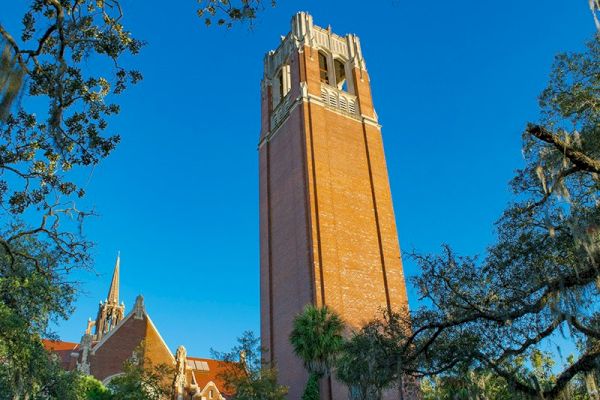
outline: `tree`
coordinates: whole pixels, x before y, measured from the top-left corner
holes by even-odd
[[[433,375],[464,369],[485,369],[504,379],[511,388],[529,396],[547,399],[559,398],[572,380],[596,369],[600,360],[598,312],[600,265],[600,161],[600,41],[598,35],[588,44],[587,52],[557,55],[548,86],[541,95],[539,101],[543,118],[536,124],[529,124],[523,133],[525,165],[511,182],[516,197],[497,223],[498,241],[489,247],[484,258],[458,256],[448,245],[440,255],[413,255],[423,271],[414,281],[427,304],[412,315],[413,331],[402,345],[402,367],[406,372]],[[572,363],[557,374],[554,380],[542,383],[531,371],[525,371],[514,363],[517,357],[533,355],[560,332],[572,340],[587,343]]]
[[[284,400],[288,391],[286,387],[277,384],[277,372],[275,368],[267,363],[263,357],[263,351],[260,346],[260,340],[250,331],[246,331],[238,340],[238,344],[228,353],[213,352],[216,358],[221,360],[222,372],[218,375],[224,382],[226,391],[233,394],[233,399],[238,400]]]
[[[101,382],[90,376],[84,375],[77,371],[65,371],[58,363],[54,363],[54,368],[48,375],[44,383],[44,389],[31,398],[38,400],[112,400],[112,395],[107,388],[103,386]]]
[[[154,365],[149,359],[145,357],[145,347],[143,342],[135,351],[133,356],[123,364],[123,374],[112,379],[108,385],[111,395],[111,400],[168,400],[172,398],[174,394],[173,379],[175,372],[173,366],[165,364]]]
[[[86,375],[81,377],[79,383],[79,392],[84,394],[84,398],[87,400],[112,400],[112,395],[108,389],[98,380],[91,376]]]
[[[72,268],[86,268],[90,266],[89,250],[91,243],[82,235],[81,222],[91,212],[78,209],[75,202],[85,195],[84,188],[75,180],[109,155],[119,141],[119,136],[108,131],[108,120],[119,113],[119,106],[112,101],[130,85],[141,80],[140,72],[120,66],[120,58],[126,53],[137,54],[143,44],[129,33],[122,24],[123,12],[117,0],[107,0],[85,3],[79,0],[33,0],[25,4],[21,30],[17,36],[12,34],[0,23],[0,207],[0,344],[2,377],[9,380],[15,398],[30,398],[45,372],[47,354],[43,349],[40,338],[47,335],[48,321],[53,318],[69,317],[76,287],[68,277]]]
[[[4,349],[0,352],[0,359],[5,360],[19,359],[22,363],[17,371],[12,365],[9,369],[5,366],[0,367],[0,400],[111,400],[110,392],[94,377],[84,375],[77,371],[65,371],[61,365],[57,356],[46,351],[38,341],[31,340],[28,347],[21,345],[18,349],[26,349],[29,354],[13,356]],[[23,335],[23,340],[31,339],[27,335]],[[28,385],[25,389],[21,386]]]
[[[504,380],[492,372],[483,370],[469,370],[464,372],[432,377],[424,379],[421,385],[421,388],[424,400],[442,400],[446,399],[450,400],[527,400],[529,396],[517,394],[508,386]]]
[[[56,257],[51,254],[45,254],[46,245],[30,237],[23,237],[18,244],[12,244],[17,251],[30,254],[37,253],[37,264],[31,260],[18,257],[13,263],[8,254],[0,249],[0,360],[0,392],[11,393],[14,398],[27,398],[33,396],[44,387],[49,380],[49,374],[61,371],[43,346],[41,339],[47,329],[48,323],[51,317],[66,317],[69,311],[74,291],[73,285],[60,280],[62,279],[51,271],[56,271]]]
[[[326,306],[320,307],[307,305],[301,314],[296,316],[290,338],[295,354],[303,361],[305,367],[310,374],[309,383],[316,381],[321,378],[329,376],[342,347],[344,324],[340,317]],[[314,385],[307,385],[303,400],[318,398],[318,390],[316,395],[312,389]]]
[[[396,371],[393,365],[393,350],[396,344],[388,339],[381,329],[381,325],[376,322],[372,322],[353,334],[350,339],[343,344],[340,356],[336,364],[336,374],[339,380],[348,386],[351,400],[381,400],[383,390],[391,386],[396,381]]]
[[[88,251],[89,245],[67,221],[72,218],[76,222],[89,214],[76,208],[72,203],[84,195],[83,187],[75,182],[72,170],[92,167],[97,164],[113,150],[119,141],[119,135],[106,133],[109,119],[119,113],[119,105],[111,102],[130,83],[136,83],[142,78],[139,72],[127,69],[119,64],[120,57],[127,52],[137,54],[143,44],[122,26],[123,12],[117,0],[105,0],[89,4],[76,0],[34,0],[23,17],[23,27],[19,37],[12,36],[0,23],[0,36],[5,44],[2,57],[2,83],[7,80],[14,86],[27,82],[22,88],[23,99],[14,105],[15,87],[5,91],[11,101],[3,101],[1,113],[4,122],[0,127],[0,137],[3,143],[0,147],[0,199],[3,211],[3,224],[0,243],[13,263],[16,258],[26,258],[36,262],[36,255],[17,251],[12,245],[24,236],[34,237],[51,247],[51,252],[62,258],[63,270],[89,263]],[[35,225],[24,222],[22,217],[28,210],[28,222],[39,216],[40,223]],[[96,68],[87,67],[91,62]]]
[[[424,379],[421,386],[424,400],[438,400],[442,399],[467,400],[527,400],[532,398],[528,395],[519,393],[514,391],[504,378],[499,376],[489,369],[480,368],[454,372]],[[513,368],[521,369],[525,377],[528,373],[532,379],[536,379],[543,387],[552,383],[556,378],[552,371],[555,362],[552,354],[537,350],[532,353],[527,361],[524,357],[517,357],[514,361]],[[563,400],[589,400],[594,399],[585,393],[586,389],[584,379],[577,379],[569,383],[559,398]],[[529,371],[524,369],[526,362],[533,368]]]

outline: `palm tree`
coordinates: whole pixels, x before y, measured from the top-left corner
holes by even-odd
[[[302,400],[318,399],[319,393],[317,382],[320,378],[329,376],[343,343],[343,337],[344,323],[337,313],[331,310],[327,306],[319,307],[312,305],[307,305],[301,314],[297,315],[294,322],[290,340],[296,355],[301,358],[310,376]]]

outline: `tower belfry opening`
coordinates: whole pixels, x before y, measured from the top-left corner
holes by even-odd
[[[341,36],[314,24],[310,14],[300,12],[291,19],[291,30],[276,48],[265,56],[262,86],[262,118],[259,146],[260,198],[261,337],[270,359],[277,366],[281,383],[290,387],[289,399],[300,399],[308,375],[294,353],[288,339],[294,318],[306,304],[326,305],[338,312],[349,326],[358,327],[380,314],[381,309],[400,311],[407,310],[407,297],[380,127],[373,104],[369,78],[359,38],[352,34]],[[347,389],[333,380],[321,382],[322,400],[347,400]],[[386,400],[401,397],[397,391],[386,395]],[[286,91],[282,92],[284,80]]]

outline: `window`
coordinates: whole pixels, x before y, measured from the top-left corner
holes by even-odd
[[[289,64],[284,64],[277,72],[274,77],[271,81],[272,89],[272,96],[273,108],[277,107],[277,106],[289,92],[291,88],[291,70]]]
[[[328,63],[328,59],[327,55],[321,52],[319,52],[319,59],[320,81],[327,84],[331,83],[330,82],[329,75]]]
[[[338,59],[335,59],[334,62],[335,77],[337,88],[340,90],[347,91],[347,83],[345,67],[345,63]]]
[[[281,69],[280,69],[277,76],[279,87],[279,95],[280,99],[284,97],[285,96],[284,89],[285,89],[284,84],[284,78],[283,74],[284,72],[283,68]]]

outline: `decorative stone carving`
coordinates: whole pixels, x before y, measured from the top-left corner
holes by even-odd
[[[85,332],[86,335],[91,335],[92,333],[92,328],[95,327],[96,321],[94,321],[90,318],[88,318],[87,325]]]
[[[184,346],[179,346],[176,352],[176,367],[175,365],[176,374],[174,380],[174,387],[177,400],[184,400],[185,391],[186,383],[186,371],[187,365],[186,363],[187,359],[186,350]]]
[[[87,333],[82,336],[80,345],[81,349],[81,360],[77,364],[77,370],[84,374],[89,375],[90,373],[89,352],[91,351],[92,339],[92,335]]]
[[[362,54],[359,38],[355,35],[349,34],[344,37],[337,35],[332,32],[330,27],[327,29],[314,25],[312,16],[305,12],[300,12],[292,17],[292,29],[290,33],[283,38],[278,48],[268,53],[265,60],[265,74],[267,79],[273,79],[275,74],[292,52],[301,50],[305,45],[315,49],[321,49],[335,56],[341,57],[347,61],[351,62],[352,66],[366,71],[366,64]]]
[[[136,298],[135,302],[134,311],[135,315],[134,318],[137,319],[143,319],[143,315],[145,312],[144,299],[142,295],[138,295]]]

